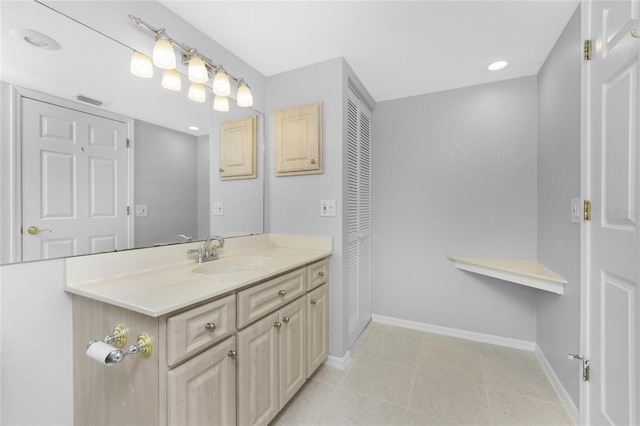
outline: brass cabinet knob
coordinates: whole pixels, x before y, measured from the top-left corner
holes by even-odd
[[[282,325],[282,323],[278,321],[276,323],[275,321],[274,327],[278,329],[280,329]]]
[[[318,272],[318,274],[320,277],[324,277],[325,275],[326,274],[322,271]]]
[[[215,323],[211,322],[210,322],[205,325],[205,329],[210,332],[214,332],[216,328],[216,327]]]
[[[310,163],[313,164],[317,163],[316,162],[315,159],[310,159]]]
[[[278,295],[282,297],[284,297],[286,294],[286,290],[280,290],[279,292],[278,290]]]
[[[288,323],[290,322],[290,318],[285,316],[285,318],[284,316],[282,320],[284,323]]]
[[[237,357],[237,352],[233,350],[230,350],[228,353],[228,357],[234,359],[238,358]]]
[[[27,232],[32,235],[45,231],[52,232],[52,230],[50,229],[41,229],[36,226],[29,226],[31,227],[27,228]]]
[[[317,304],[317,300],[315,299],[313,299],[309,302],[313,305],[316,305]]]

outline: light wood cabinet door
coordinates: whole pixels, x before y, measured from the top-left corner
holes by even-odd
[[[238,425],[266,425],[275,417],[279,410],[278,399],[278,330],[276,323],[281,325],[280,312],[274,312],[247,328],[237,333],[238,345]]]
[[[243,118],[227,121],[220,123],[220,166],[219,170],[221,180],[242,179],[254,178],[257,176],[256,171],[256,116],[249,116]]]
[[[281,327],[279,331],[279,409],[282,409],[286,404],[302,386],[307,379],[306,370],[306,297],[300,297],[300,298],[281,309],[280,314]]]
[[[235,337],[231,337],[189,361],[167,373],[167,412],[169,425],[236,425],[236,360],[229,355],[229,351],[235,351],[236,343]]]
[[[324,284],[306,295],[307,307],[307,329],[306,333],[307,337],[307,377],[310,377],[317,368],[324,362],[328,355],[329,340],[328,337],[328,317],[329,313],[328,304],[328,284]]]
[[[322,173],[322,102],[280,110],[275,113],[276,141],[275,145],[276,153],[276,175],[280,176],[300,174]]]

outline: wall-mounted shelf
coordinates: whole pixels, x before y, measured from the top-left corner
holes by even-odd
[[[454,266],[459,269],[519,284],[559,294],[564,294],[564,287],[567,282],[564,278],[549,269],[539,262],[534,260],[501,259],[472,257],[452,256],[447,257],[454,262]]]

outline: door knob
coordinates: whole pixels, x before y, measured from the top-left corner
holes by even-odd
[[[50,229],[41,229],[36,226],[29,226],[31,227],[27,228],[27,232],[32,235],[34,235],[40,232],[46,231],[51,232],[53,231]]]

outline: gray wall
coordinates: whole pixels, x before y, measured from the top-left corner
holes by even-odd
[[[347,336],[345,325],[343,271],[343,227],[345,220],[343,201],[346,196],[343,191],[345,136],[344,122],[347,88],[349,80],[362,91],[365,96],[369,97],[351,69],[341,57],[299,69],[269,77],[267,81],[267,136],[265,164],[266,172],[265,197],[265,232],[331,236],[333,251],[330,262],[330,354],[340,358],[350,349],[346,346]],[[274,116],[276,110],[320,101],[323,102],[323,174],[275,177],[274,141],[275,137]],[[320,200],[337,200],[337,213],[335,217],[320,217]]]
[[[134,159],[135,181],[133,214],[135,214],[135,205],[147,204],[147,217],[135,216],[135,247],[143,247],[176,242],[179,234],[196,237],[198,229],[198,202],[197,137],[152,124],[136,120],[135,124]]]
[[[198,182],[197,187],[197,235],[193,236],[194,240],[202,240],[210,236],[210,174],[210,135],[205,135],[197,138],[197,178]]]
[[[536,290],[491,278],[457,270],[447,255],[536,259],[536,198],[537,86],[535,76],[507,81],[378,103],[373,118],[373,312],[383,316],[531,341],[536,339]]]
[[[580,225],[570,222],[570,199],[580,197],[580,114],[581,90],[580,9],[573,16],[538,74],[538,115],[539,119],[538,162],[538,257],[540,261],[568,280],[564,296],[540,293],[538,297],[537,343],[577,407],[579,400],[579,375],[575,364],[567,360],[566,354],[579,352],[580,334]]]

